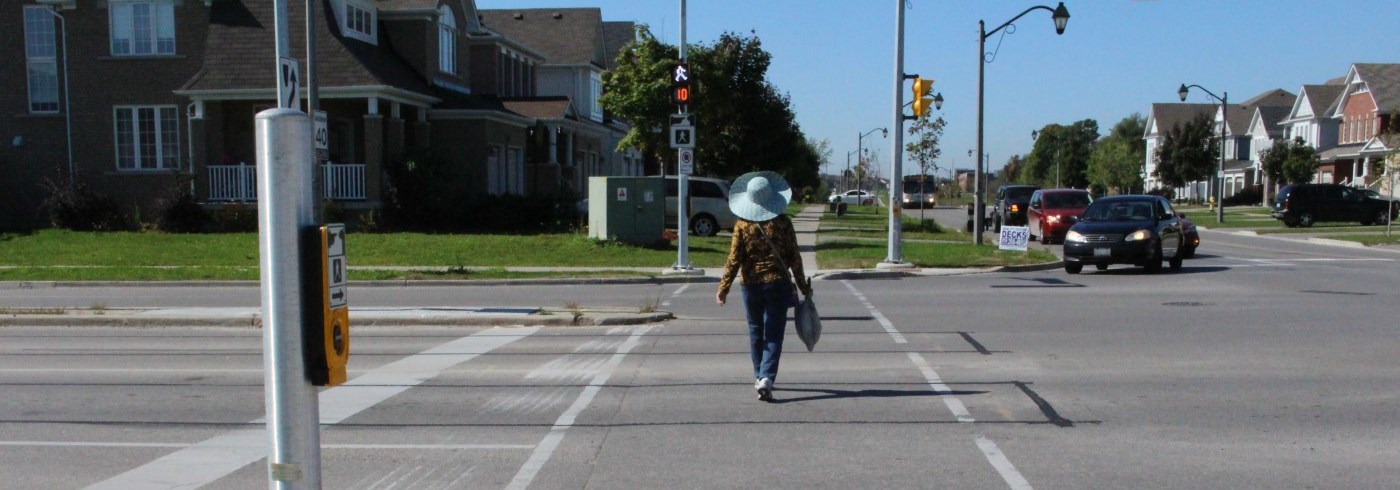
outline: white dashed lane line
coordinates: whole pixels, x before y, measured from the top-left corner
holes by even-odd
[[[666,307],[670,306],[673,300],[681,295],[690,285],[689,283],[678,288],[668,299],[661,303],[661,306]]]

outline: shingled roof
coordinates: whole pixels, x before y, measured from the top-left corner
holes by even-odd
[[[630,21],[611,21],[603,23],[604,53],[604,67],[609,70],[616,69],[616,59],[626,45],[636,40],[636,32],[635,23]]]
[[[1203,114],[1208,116],[1214,113],[1218,105],[1212,104],[1174,103],[1154,103],[1149,114],[1149,123],[1155,120],[1156,126],[1162,132],[1178,125],[1186,123]],[[1149,132],[1152,128],[1152,123],[1146,128]],[[1154,133],[1149,133],[1144,136],[1149,136]]]
[[[1339,84],[1333,84],[1329,83],[1324,85],[1304,85],[1299,96],[1305,95],[1312,113],[1316,117],[1325,117],[1332,105],[1337,102],[1342,92],[1345,87]]]
[[[1353,66],[1361,81],[1365,82],[1375,100],[1379,114],[1391,114],[1400,112],[1400,64],[1368,64],[1358,63]]]
[[[570,110],[571,103],[568,97],[536,97],[527,99],[506,99],[502,101],[505,108],[515,113],[528,117],[540,120],[554,120],[563,119],[573,115]]]
[[[1266,91],[1241,103],[1241,105],[1245,106],[1251,109],[1259,107],[1291,107],[1294,103],[1297,96],[1292,93],[1280,88]]]
[[[1291,111],[1291,107],[1259,107],[1256,110],[1260,118],[1261,124],[1271,138],[1280,135],[1281,129],[1280,122],[1287,118]]]
[[[545,57],[545,64],[583,65],[590,64],[603,68],[605,64],[602,14],[600,8],[563,8],[559,9],[532,9],[480,10],[484,27],[536,50]]]
[[[203,67],[179,92],[261,89],[273,89],[275,77],[275,45],[272,0],[226,0],[213,3],[210,9],[210,25],[207,35]],[[328,0],[322,2],[316,29],[317,61],[316,82],[323,90],[334,87],[390,87],[430,97],[432,92],[428,84],[410,65],[393,51],[386,36],[380,36],[378,46],[342,37]],[[305,39],[304,2],[288,2],[288,30],[292,36]],[[293,49],[293,53],[305,71],[305,49]]]

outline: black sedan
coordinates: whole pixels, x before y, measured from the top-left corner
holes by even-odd
[[[1066,234],[1063,251],[1065,271],[1071,274],[1079,274],[1085,264],[1094,264],[1098,270],[1106,270],[1110,264],[1129,264],[1142,266],[1149,272],[1159,271],[1165,258],[1169,263],[1172,270],[1181,268],[1186,246],[1180,220],[1165,197],[1146,195],[1127,195],[1102,198],[1093,202]]]

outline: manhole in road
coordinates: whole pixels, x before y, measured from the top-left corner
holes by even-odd
[[[1164,306],[1177,307],[1195,307],[1214,306],[1215,303],[1200,302],[1186,301],[1181,302],[1171,302],[1163,303]]]

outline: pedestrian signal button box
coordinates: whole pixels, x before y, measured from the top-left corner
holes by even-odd
[[[345,230],[343,224],[328,224],[319,228],[320,305],[305,305],[309,308],[317,308],[321,313],[321,322],[311,324],[306,340],[308,344],[308,373],[313,384],[320,386],[335,386],[346,382],[346,369],[350,350],[349,345],[350,341],[347,288],[347,266],[345,250]]]

